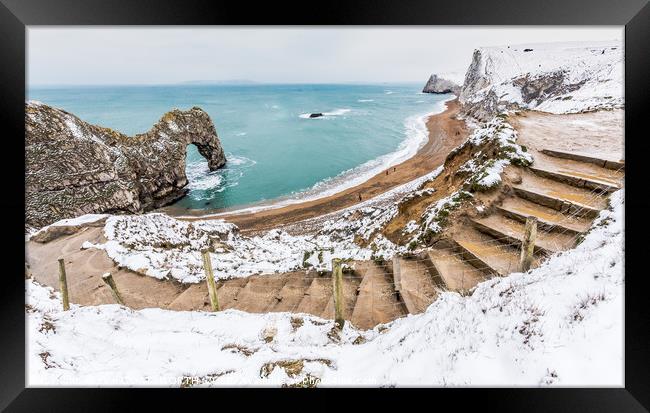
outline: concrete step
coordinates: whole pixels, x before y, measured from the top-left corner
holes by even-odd
[[[538,228],[542,229],[548,232],[561,232],[576,235],[586,232],[590,227],[592,222],[591,219],[571,216],[568,214],[564,214],[556,210],[515,196],[507,198],[496,208],[500,213],[510,218],[524,223],[529,215],[538,217]]]
[[[220,282],[217,285],[217,295],[221,310],[232,308],[236,306],[239,293],[243,290],[249,281],[250,277],[244,278],[237,278]],[[207,286],[206,291],[207,293]]]
[[[421,258],[408,258],[395,256],[393,260],[393,280],[395,284],[395,288],[399,293],[409,313],[416,314],[423,312],[436,298],[440,289],[436,283],[427,262]]]
[[[525,170],[522,170],[522,183],[513,185],[513,190],[516,195],[532,202],[557,210],[566,214],[589,218],[595,218],[601,210],[607,207],[607,195],[597,190],[589,190],[568,185],[549,179],[541,177]]]
[[[193,284],[188,287],[169,304],[167,308],[171,310],[188,310],[195,311],[199,310],[207,311],[211,311],[211,305],[209,301],[209,296],[206,282],[195,284]]]
[[[499,275],[504,276],[519,270],[519,266],[520,250],[516,248],[504,245],[504,244],[494,240],[494,238],[468,226],[462,230],[462,232],[453,236],[452,240],[457,247],[457,251],[465,261],[489,276]],[[538,266],[540,259],[536,256],[533,261],[532,268]]]
[[[343,273],[343,295],[344,305],[343,310],[345,319],[349,319],[353,312],[359,292],[359,287],[362,281],[361,276],[355,272],[356,273]],[[326,306],[320,315],[323,318],[330,319],[334,319],[335,315],[334,302],[333,295],[331,294]],[[330,284],[333,291],[333,282],[330,278]]]
[[[303,297],[295,311],[299,313],[308,313],[313,315],[320,316],[325,308],[332,295],[332,281],[331,276],[321,276],[315,275]]]
[[[447,290],[464,293],[471,289],[479,283],[487,279],[484,273],[468,263],[453,251],[449,249],[440,250],[438,249],[429,249],[427,253],[437,272],[440,276],[445,285]]]
[[[289,274],[286,282],[275,298],[276,298],[276,303],[271,307],[269,311],[274,312],[295,312],[312,282],[312,277],[316,275],[316,271],[308,272],[301,271]]]
[[[237,296],[236,304],[231,307],[239,310],[254,313],[260,313],[265,312],[277,304],[277,296],[288,279],[287,275],[255,275],[248,277],[249,281]]]
[[[487,234],[504,243],[511,244],[515,244],[516,248],[520,248],[520,245],[523,238],[525,224],[519,221],[511,219],[501,214],[494,214],[484,218],[476,218],[471,220],[474,226],[480,231]],[[557,252],[566,250],[575,247],[576,238],[573,234],[553,233],[544,232],[538,229],[535,241],[535,253],[544,254],[548,255]]]
[[[352,324],[358,328],[365,329],[373,328],[376,325],[388,322],[408,314],[407,308],[394,287],[392,276],[387,272],[385,267],[378,264],[370,260],[369,262],[357,263],[357,270],[362,275],[362,279],[359,289],[359,293],[350,320]]]
[[[559,172],[552,170],[545,169],[534,166],[530,166],[529,169],[540,176],[577,187],[591,189],[596,189],[606,193],[610,193],[620,189],[621,185],[593,179],[587,175],[568,172]]]
[[[596,157],[590,154],[586,154],[577,152],[571,152],[546,149],[542,149],[540,152],[550,156],[565,159],[567,159],[594,164],[603,168],[614,170],[624,171],[625,165],[624,160],[613,160]]]
[[[568,159],[563,159],[547,155],[543,153],[535,153],[534,162],[530,170],[543,177],[574,186],[591,190],[596,189],[608,193],[616,190],[621,187],[623,182],[624,172],[605,168],[589,163]]]

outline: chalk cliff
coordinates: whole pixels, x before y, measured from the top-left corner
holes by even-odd
[[[210,170],[215,170],[226,164],[225,156],[213,124],[207,113],[196,107],[186,111],[174,110],[165,114],[148,132],[130,137],[111,129],[90,124],[63,110],[33,101],[25,104],[25,153],[26,167],[25,176],[26,226],[41,227],[56,221],[89,213],[144,212],[172,202],[185,194],[188,181],[185,172],[186,148],[193,143],[207,160]]]
[[[459,98],[464,114],[481,121],[488,121],[495,115],[505,110],[529,109],[554,113],[573,113],[605,109],[620,108],[624,106],[623,89],[623,65],[624,55],[621,42],[609,41],[605,42],[582,42],[556,43],[480,48],[475,50]]]

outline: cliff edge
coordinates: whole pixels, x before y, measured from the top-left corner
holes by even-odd
[[[174,110],[165,114],[148,132],[131,137],[110,129],[90,124],[65,111],[31,100],[25,104],[25,147],[26,165],[25,178],[26,226],[41,227],[62,219],[93,213],[139,213],[163,206],[185,195],[188,181],[185,172],[186,153],[187,145],[194,144],[201,155],[207,159],[210,170],[215,170],[226,164],[225,156],[213,124],[208,114],[198,107],[185,111]]]
[[[487,121],[497,114],[506,110],[535,110],[553,113],[575,113],[606,109],[620,108],[624,107],[623,88],[623,67],[624,55],[621,42],[613,41],[599,42],[575,42],[486,47],[475,50],[459,98],[464,114],[480,121]]]

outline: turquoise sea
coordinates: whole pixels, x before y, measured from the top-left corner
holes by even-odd
[[[187,174],[190,182],[188,195],[174,205],[184,209],[221,209],[252,205],[271,200],[288,203],[301,199],[323,196],[364,180],[384,167],[396,164],[413,155],[426,140],[425,118],[427,114],[441,111],[450,95],[420,94],[422,84],[340,85],[301,84],[283,85],[254,84],[246,85],[100,86],[30,88],[28,98],[67,110],[88,122],[112,128],[130,135],[146,131],[168,111],[174,108],[185,109],[198,105],[211,116],[227,156],[227,166],[222,170],[210,172],[205,161],[193,146],[188,147]],[[312,119],[306,118],[310,112],[322,112],[326,116]]]

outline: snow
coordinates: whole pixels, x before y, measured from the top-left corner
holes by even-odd
[[[322,251],[322,262],[309,262],[318,269],[328,269],[333,256],[344,258],[369,259],[372,252],[356,245],[351,238],[333,242],[327,235],[290,236],[287,232],[275,229],[258,236],[245,237],[238,234],[236,226],[219,220],[188,222],[175,219],[159,213],[134,216],[114,216],[109,218],[104,229],[107,242],[103,244],[84,243],[83,247],[103,249],[119,265],[152,277],[163,279],[171,278],[186,283],[196,283],[205,279],[201,251],[206,248],[212,248],[211,256],[215,278],[224,279],[243,277],[259,273],[286,272],[303,268],[303,259],[306,253],[312,255]]]
[[[506,166],[511,163],[522,165],[529,165],[533,163],[533,157],[521,146],[516,143],[517,131],[504,119],[505,115],[497,115],[489,122],[475,130],[464,145],[470,145],[474,147],[483,147],[492,141],[499,147],[498,155],[484,161],[482,151],[477,152],[472,158],[459,168],[461,172],[465,171],[471,174],[466,183],[484,190],[494,187],[502,182],[501,174]]]
[[[213,219],[190,222],[177,219],[159,213],[131,216],[113,216],[107,219],[104,231],[107,241],[103,244],[84,243],[82,247],[104,249],[109,257],[121,266],[158,279],[173,279],[185,283],[197,283],[205,280],[201,249],[212,248],[211,255],[216,279],[225,279],[299,270],[309,267],[319,270],[330,270],[332,257],[359,260],[366,260],[377,257],[389,259],[397,253],[407,252],[407,247],[394,244],[378,233],[384,226],[398,215],[398,205],[415,197],[431,195],[434,190],[421,187],[444,171],[442,166],[432,172],[369,200],[317,219],[319,228],[306,235],[292,235],[282,229],[274,229],[253,237],[239,235],[236,225]],[[485,125],[476,129],[467,141],[456,150],[468,145],[479,147],[491,143],[498,145],[502,159],[483,160],[480,151],[461,168],[470,172],[467,183],[485,189],[501,183],[500,175],[506,165],[513,161],[532,162],[532,157],[516,144],[516,131],[500,115]],[[464,190],[459,190],[427,208],[422,216],[419,231],[411,221],[403,233],[414,234],[412,238],[416,243],[430,232],[439,233],[442,229],[438,218],[441,212],[457,208],[464,199],[472,196]],[[356,236],[370,242],[366,247],[360,247],[355,241]]]
[[[74,218],[64,219],[56,222],[50,225],[52,226],[78,226],[86,224],[93,223],[108,217],[108,214],[87,214]]]
[[[91,224],[106,218],[110,216],[107,214],[86,214],[78,217],[60,220],[49,225],[41,228],[37,230],[30,231],[26,236],[26,241],[27,241],[38,234],[47,231],[51,227],[61,226],[72,227],[76,227]]]
[[[78,123],[79,119],[69,114],[62,112],[62,116],[65,124],[68,129],[72,134],[74,138],[81,140],[89,139],[103,146],[107,146],[105,142],[94,134],[86,130],[86,128]]]
[[[333,321],[304,314],[275,313],[252,314],[231,310],[214,313],[155,309],[133,310],[116,305],[82,307],[73,304],[70,311],[62,311],[59,293],[26,279],[28,385],[120,385],[159,386],[282,385],[308,382],[322,386],[351,385],[392,386],[424,385],[443,386],[623,386],[623,226],[624,190],[611,194],[611,208],[602,212],[578,248],[553,255],[537,269],[480,282],[468,297],[446,291],[422,314],[408,316],[363,332],[348,323],[340,334],[332,334]],[[378,231],[398,214],[398,205],[413,197],[433,194],[422,186],[442,173],[442,167],[424,176],[350,208],[294,225],[318,228],[295,236],[287,228],[271,230],[254,236],[242,236],[235,225],[218,220],[182,221],[159,213],[131,216],[110,216],[105,220],[105,244],[84,243],[83,248],[101,248],[119,265],[152,277],[195,283],[204,279],[201,250],[209,247],[216,279],[222,279],[306,268],[329,269],[332,257],[366,260],[376,257],[387,258],[407,250],[380,235]],[[477,103],[493,91],[500,100],[519,107],[557,113],[622,107],[622,45],[613,42],[481,48],[478,71],[485,81],[481,89],[464,91],[462,98]],[[516,141],[516,132],[501,115],[477,127],[465,144],[477,148],[494,143],[500,152],[497,158],[484,160],[480,150],[461,169],[470,175],[466,183],[488,188],[501,183],[500,173],[508,163],[532,163],[532,157]],[[531,79],[561,71],[565,76],[565,85],[579,85],[575,90],[546,100],[526,103],[516,79],[526,76]],[[460,190],[426,208],[419,225],[414,219],[403,230],[417,239],[427,231],[440,231],[441,211],[455,208],[472,194]],[[104,218],[105,214],[61,221],[52,225],[84,225]],[[83,135],[71,117],[66,122],[75,135]],[[363,249],[354,242],[358,236],[369,242]],[[170,121],[170,130],[179,126]]]
[[[420,226],[415,220],[410,220],[406,225],[403,230],[403,234],[410,234],[418,230]]]
[[[532,156],[521,146],[516,143],[517,133],[515,129],[505,121],[506,114],[496,116],[489,122],[476,128],[465,142],[451,152],[456,153],[469,146],[477,148],[485,148],[493,143],[498,148],[497,155],[487,159],[482,150],[478,151],[467,161],[459,167],[458,172],[468,174],[464,187],[428,206],[422,214],[419,227],[415,221],[410,221],[403,230],[404,234],[415,234],[411,239],[414,246],[423,241],[431,234],[441,233],[447,213],[459,207],[463,201],[473,196],[466,189],[472,188],[479,191],[483,191],[493,188],[502,182],[501,175],[506,166],[512,163],[523,165],[530,165],[533,161]],[[417,196],[433,194],[433,189],[422,189],[417,191],[413,191],[402,198],[402,203]]]
[[[111,216],[106,221],[104,232],[107,242],[102,244],[84,243],[81,248],[93,248],[105,250],[108,256],[120,266],[157,279],[172,279],[185,283],[198,283],[205,279],[201,254],[201,249],[212,248],[210,253],[216,280],[244,277],[252,275],[293,271],[305,268],[303,260],[317,270],[330,270],[332,257],[359,260],[368,260],[379,255],[389,260],[395,253],[406,251],[405,247],[396,245],[377,233],[382,227],[397,215],[399,202],[442,172],[443,168],[439,168],[419,178],[394,188],[376,197],[343,210],[320,217],[317,223],[319,229],[314,233],[303,235],[291,235],[286,230],[274,229],[252,237],[240,235],[236,226],[221,220],[184,221],[159,213]],[[361,247],[354,241],[357,235],[371,242],[367,247]]]
[[[603,42],[577,42],[536,44],[495,47],[484,47],[477,50],[481,57],[476,71],[483,79],[476,90],[462,90],[462,101],[478,102],[485,98],[490,91],[494,92],[501,102],[510,102],[522,108],[542,111],[559,114],[564,113],[575,113],[590,110],[616,108],[622,107],[624,103],[623,89],[623,66],[624,56],[622,42],[607,41]],[[528,76],[530,80],[558,73],[564,73],[564,86],[577,86],[576,90],[566,92],[540,102],[534,101],[527,103],[523,99],[520,87],[516,85],[516,79]]]
[[[464,72],[444,72],[446,73],[441,73],[437,74],[438,78],[441,79],[448,80],[456,84],[457,85],[462,86],[464,82],[465,74]]]
[[[437,201],[426,208],[422,215],[422,223],[420,232],[414,237],[414,241],[418,239],[429,231],[433,233],[439,233],[443,229],[439,221],[441,211],[445,210],[450,211],[457,208],[461,205],[463,199],[470,198],[474,195],[463,190],[459,190]]]
[[[171,131],[176,133],[180,132],[180,129],[176,122],[170,119],[169,118],[166,122],[168,126]]]
[[[66,116],[65,118],[65,122],[66,126],[70,131],[75,138],[79,139],[83,139],[85,136],[75,121],[71,116]]]
[[[176,312],[159,309],[133,310],[115,305],[81,307],[73,304],[69,311],[63,312],[58,294],[27,279],[27,382],[29,386],[60,385],[100,385],[179,386],[183,381],[202,386],[244,385],[276,386],[308,380],[321,386],[354,385],[388,386],[623,386],[623,228],[624,190],[612,194],[611,209],[602,211],[591,230],[576,249],[555,255],[537,269],[504,277],[497,277],[479,284],[469,297],[446,291],[422,314],[408,316],[367,331],[359,331],[347,323],[339,338],[329,334],[334,322],[310,316],[283,313],[249,314],[229,309],[218,313],[196,312]],[[302,360],[302,369],[282,368],[283,362],[298,363]]]

